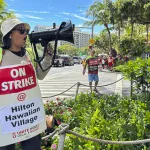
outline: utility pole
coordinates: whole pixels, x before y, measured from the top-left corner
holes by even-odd
[[[92,33],[91,36],[93,40],[93,34],[94,30],[94,26],[93,24],[91,30],[92,28]]]
[[[94,36],[93,33],[94,35],[94,20],[95,22],[94,17],[94,13],[93,11],[92,22],[92,40]]]

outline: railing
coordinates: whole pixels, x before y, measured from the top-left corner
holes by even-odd
[[[58,133],[59,137],[58,149],[56,150],[63,150],[64,148],[64,143],[66,135],[66,133],[72,134],[73,135],[77,137],[77,138],[81,138],[85,140],[91,141],[99,143],[108,144],[112,144],[127,145],[133,145],[142,144],[150,142],[150,139],[137,140],[131,141],[114,141],[101,139],[93,138],[85,136],[84,136],[73,131],[69,130],[69,125],[65,124],[63,124],[59,125],[59,127],[57,129],[56,128],[54,132],[42,138],[43,140],[47,138],[52,137],[57,133]]]
[[[66,133],[72,134],[79,138],[83,138],[83,139],[92,141],[101,143],[110,144],[126,144],[124,145],[131,144],[139,144],[143,143],[150,142],[150,139],[141,140],[131,141],[114,141],[99,139],[87,137],[79,134],[73,131],[69,130],[69,125],[65,124],[61,124],[56,130],[55,128],[55,131],[44,137],[42,137],[42,140],[52,137],[56,134],[58,133],[59,137],[58,150],[63,150],[64,148],[64,143],[66,135]],[[77,97],[80,86],[82,86],[91,87],[88,85],[86,85],[79,82],[76,83],[69,88],[62,92],[58,94],[47,97],[41,97],[44,98],[49,98],[58,96],[68,91],[73,88],[73,87],[77,85],[75,96],[75,100],[76,100],[76,96]],[[96,87],[102,87],[111,85],[116,83],[122,80],[125,77],[122,77],[122,78],[111,83],[99,86]],[[92,87],[94,87],[93,85]]]

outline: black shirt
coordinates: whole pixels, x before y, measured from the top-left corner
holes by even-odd
[[[18,56],[23,57],[25,55],[26,51],[23,47],[21,50],[22,51],[15,52],[10,50],[12,53]]]

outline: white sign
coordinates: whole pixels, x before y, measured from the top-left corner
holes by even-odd
[[[5,67],[0,67],[0,147],[8,145],[26,140],[35,136],[39,134],[44,131],[45,131],[46,127],[45,112],[43,103],[40,90],[39,87],[33,67],[29,62],[28,64],[16,65]]]
[[[22,103],[18,103],[4,107],[5,108],[0,108],[0,121],[2,130],[2,134],[10,133],[15,132],[19,130],[23,130],[31,126],[35,125],[44,120],[41,108],[42,104],[43,105],[39,99],[34,99],[36,100],[26,100],[26,102]]]

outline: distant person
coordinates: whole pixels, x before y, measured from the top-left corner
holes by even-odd
[[[104,58],[105,63],[104,64],[104,69],[107,69],[108,67],[108,59],[106,55]]]
[[[99,69],[101,72],[102,68],[102,56],[100,56],[98,57],[99,65]]]
[[[88,77],[90,89],[90,90],[92,94],[92,83],[94,80],[95,84],[93,91],[94,91],[98,93],[97,87],[99,79],[98,74],[98,67],[99,63],[98,58],[95,57],[94,54],[95,56],[95,52],[94,50],[90,50],[90,55],[91,56],[87,57],[85,67],[84,65],[83,71],[83,75],[85,74],[86,68],[87,66],[88,68]]]
[[[102,57],[102,69],[104,69],[105,63],[104,57]]]
[[[110,71],[112,71],[113,70],[114,60],[112,56],[109,56],[108,59],[108,66]]]
[[[128,56],[126,54],[124,57],[124,61],[126,64],[129,60]]]

